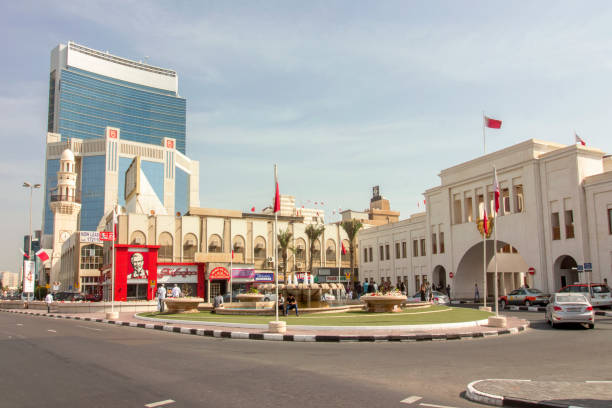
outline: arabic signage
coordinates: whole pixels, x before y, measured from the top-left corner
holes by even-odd
[[[80,238],[80,242],[87,243],[101,243],[100,236],[100,232],[96,231],[81,231],[79,232]]]
[[[114,234],[114,232],[106,231],[100,231],[99,234],[99,239],[102,241],[112,241],[115,239]]]
[[[254,276],[254,280],[257,282],[273,282],[274,280],[274,274],[272,273],[255,273]]]
[[[254,278],[255,274],[255,272],[253,268],[233,268],[232,271],[232,279],[247,279],[249,280]]]
[[[166,283],[197,283],[197,275],[198,269],[197,265],[157,265],[157,278],[158,284]]]
[[[228,280],[230,279],[230,275],[228,270],[224,267],[217,267],[213,269],[212,270],[209,275],[209,280]]]

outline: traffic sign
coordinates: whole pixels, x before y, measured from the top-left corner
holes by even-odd
[[[449,278],[451,278],[451,280],[454,276],[454,274],[451,270],[451,272],[449,272]]]
[[[577,265],[577,272],[583,272],[583,265]]]
[[[584,263],[584,270],[587,271],[592,271],[592,263],[588,262],[590,263]]]
[[[536,271],[535,268],[531,267],[529,269],[528,267],[528,272],[530,275],[534,275]]]

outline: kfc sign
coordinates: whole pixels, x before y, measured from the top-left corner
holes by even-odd
[[[99,239],[102,241],[114,241],[115,239],[114,233],[113,232],[105,231],[100,231],[99,234]]]
[[[117,139],[118,134],[118,130],[116,129],[111,128],[107,128],[107,132],[108,138],[115,139]]]
[[[166,142],[166,147],[172,149],[174,149],[175,145],[175,141],[171,139],[167,139]]]
[[[130,258],[131,270],[127,276],[128,282],[133,279],[148,279],[148,272],[145,266],[144,258],[142,253],[137,252],[132,254]]]
[[[157,274],[158,284],[167,283],[197,283],[197,274],[198,270],[197,265],[157,265]]]

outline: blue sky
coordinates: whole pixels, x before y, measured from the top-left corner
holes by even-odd
[[[16,270],[21,237],[28,232],[28,192],[20,186],[23,180],[42,183],[47,107],[49,54],[52,48],[69,40],[118,55],[173,69],[179,73],[180,94],[187,98],[188,155],[201,163],[201,206],[245,210],[265,207],[272,199],[273,164],[278,163],[281,192],[296,196],[298,203],[323,201],[328,215],[337,207],[361,210],[368,206],[372,186],[377,185],[404,219],[417,210],[424,190],[439,184],[438,171],[482,154],[482,111],[503,120],[502,130],[489,132],[487,150],[497,150],[531,138],[571,144],[574,129],[591,145],[612,152],[611,126],[612,96],[612,3],[604,1],[512,1],[321,1],[192,1],[175,2],[135,1],[40,2],[20,1],[0,4],[0,33],[4,41],[0,80],[0,113],[4,154],[0,167],[0,186],[3,192],[0,269]],[[42,194],[37,191],[34,201],[34,227],[40,227]]]

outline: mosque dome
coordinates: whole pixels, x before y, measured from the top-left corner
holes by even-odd
[[[75,157],[73,152],[69,149],[65,149],[62,153],[61,158],[60,160],[65,161],[70,161],[74,162],[75,161]]]

